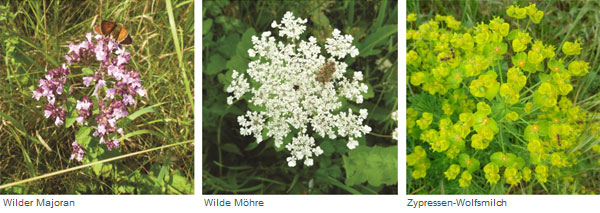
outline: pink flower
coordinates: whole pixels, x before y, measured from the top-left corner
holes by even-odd
[[[44,78],[40,79],[38,88],[32,91],[32,97],[39,101],[42,97],[46,97],[47,103],[44,112],[45,117],[54,120],[55,125],[64,125],[66,110],[69,103],[66,96],[76,94],[81,94],[86,92],[71,93],[78,87],[69,86],[70,90],[65,95],[65,84],[68,79],[79,80],[73,77],[68,78],[69,66],[74,63],[86,66],[97,67],[96,62],[100,67],[90,76],[82,77],[83,84],[87,87],[94,85],[92,95],[96,98],[97,107],[87,95],[76,102],[75,109],[80,112],[76,120],[78,124],[88,125],[87,120],[92,116],[95,106],[98,114],[93,118],[95,130],[92,135],[99,138],[99,143],[106,145],[109,150],[117,148],[121,142],[116,138],[118,134],[123,134],[122,128],[116,128],[119,120],[129,114],[127,107],[136,103],[136,96],[145,96],[146,91],[142,85],[139,72],[125,70],[131,59],[130,52],[111,39],[98,34],[86,33],[86,40],[76,44],[68,44],[69,51],[64,57],[66,63],[56,69],[48,71]],[[85,152],[75,141],[73,145],[74,153],[71,157],[80,160]],[[57,103],[66,105],[67,106],[58,105]]]
[[[85,154],[85,150],[76,142],[78,141],[74,141],[72,144],[73,153],[70,158],[70,160],[77,159],[77,161],[81,162]]]

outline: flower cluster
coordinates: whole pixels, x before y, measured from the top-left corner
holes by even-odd
[[[46,118],[50,118],[55,120],[55,125],[59,126],[63,124],[65,119],[65,108],[56,103],[56,97],[62,95],[64,91],[64,86],[66,82],[69,71],[68,67],[64,64],[58,68],[53,70],[49,70],[47,75],[39,81],[39,87],[33,91],[33,98],[38,100],[42,97],[46,97],[47,103],[45,108],[44,115]]]
[[[94,109],[98,110],[93,123],[95,129],[93,136],[99,138],[99,143],[106,145],[109,150],[119,147],[119,141],[116,137],[116,133],[122,134],[122,129],[117,126],[118,120],[129,115],[127,107],[136,104],[135,96],[145,96],[146,92],[142,85],[139,72],[127,70],[127,66],[130,60],[130,53],[112,39],[101,35],[88,33],[85,40],[77,44],[69,44],[68,54],[64,56],[67,63],[58,69],[49,71],[45,79],[41,79],[39,87],[33,91],[33,96],[37,101],[41,97],[46,97],[49,102],[46,106],[45,117],[56,119],[55,124],[58,126],[64,124],[66,104],[74,104],[67,101],[62,101],[60,105],[56,105],[55,99],[61,94],[61,100],[66,100],[63,90],[71,64],[87,65],[97,62],[100,66],[89,76],[83,76],[82,83],[87,87],[92,87],[93,91],[91,95],[96,98],[94,102],[89,96],[84,96],[76,102],[75,109],[79,111],[76,121],[82,125],[90,125],[87,121],[93,115]],[[74,152],[71,158],[75,158],[80,162],[86,151],[75,141],[72,145]]]
[[[331,57],[327,58],[321,54],[321,48],[317,43],[317,39],[311,36],[306,40],[300,40],[300,36],[306,29],[306,19],[295,18],[291,12],[286,12],[281,23],[273,22],[272,27],[279,30],[279,36],[288,38],[295,43],[278,42],[269,31],[262,33],[260,37],[252,36],[253,47],[248,50],[248,55],[256,60],[249,62],[246,72],[233,71],[232,82],[225,90],[233,95],[227,98],[228,104],[232,104],[248,92],[252,94],[248,103],[262,108],[262,110],[249,111],[243,116],[238,117],[241,135],[254,135],[258,143],[265,140],[264,136],[273,138],[276,148],[284,145],[291,154],[287,159],[289,167],[295,166],[297,161],[304,160],[304,165],[313,166],[313,156],[319,156],[322,152],[310,131],[323,138],[347,137],[347,148],[354,149],[358,144],[357,139],[370,132],[371,128],[363,123],[368,113],[366,109],[360,109],[358,116],[351,110],[338,112],[342,106],[343,99],[359,103],[363,103],[363,96],[367,91],[367,84],[361,83],[364,75],[359,71],[354,72],[351,79],[346,77],[347,65],[341,60],[347,56],[355,57],[360,52],[351,44],[354,38],[350,35],[343,35],[336,29],[332,32],[333,37],[326,40],[325,49]],[[289,134],[296,135],[288,140],[284,140]],[[251,78],[250,84],[247,77]]]
[[[414,98],[407,109],[407,134],[416,144],[407,156],[407,163],[412,169],[412,178],[425,178],[429,163],[428,154],[443,158],[448,164],[430,166],[442,170],[446,179],[453,180],[458,178],[458,186],[465,188],[470,186],[473,174],[482,174],[489,184],[505,183],[512,186],[530,182],[534,177],[540,183],[545,183],[551,178],[566,181],[570,180],[562,169],[570,169],[576,166],[583,151],[578,151],[579,137],[587,129],[597,129],[598,124],[586,123],[587,113],[569,99],[569,95],[573,90],[572,82],[574,78],[586,75],[589,71],[589,63],[572,57],[579,55],[582,49],[579,42],[565,42],[561,48],[563,55],[558,58],[559,53],[554,46],[532,38],[524,28],[515,28],[497,16],[487,24],[483,22],[472,28],[461,27],[451,16],[436,15],[434,19],[407,31],[408,46],[407,65],[411,91],[429,99]],[[523,8],[511,5],[506,11],[509,17],[520,19],[528,17],[534,23],[539,23],[544,14],[532,4]],[[407,21],[412,22],[417,20],[416,14],[409,14]],[[438,105],[427,106],[430,102]]]
[[[76,142],[78,141],[74,141],[72,144],[73,153],[70,158],[70,160],[76,159],[80,162],[81,162],[85,154],[85,150]]]

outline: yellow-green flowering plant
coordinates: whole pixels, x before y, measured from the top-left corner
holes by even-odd
[[[587,171],[600,168],[600,161],[596,160],[600,151],[596,130],[600,129],[600,124],[593,122],[593,113],[583,109],[580,103],[574,103],[574,81],[585,77],[590,71],[589,63],[581,59],[582,45],[579,40],[566,41],[559,48],[536,37],[532,25],[539,24],[544,16],[544,11],[538,9],[534,3],[524,7],[516,5],[509,6],[505,12],[512,21],[497,17],[470,27],[464,26],[452,16],[435,15],[433,19],[420,21],[420,26],[415,23],[420,17],[413,13],[408,14],[407,47],[407,86],[408,102],[406,122],[407,126],[407,168],[408,192],[425,187],[433,188],[428,192],[449,193],[556,193],[547,186],[558,183],[568,186],[576,185],[570,193],[585,193],[588,186],[580,176]],[[441,184],[444,189],[434,189]]]

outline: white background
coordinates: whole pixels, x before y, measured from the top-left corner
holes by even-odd
[[[446,212],[469,212],[546,211],[558,212],[578,210],[590,210],[594,212],[598,211],[599,196],[538,195],[466,195],[462,196],[452,195],[414,195],[406,196],[406,178],[405,145],[406,131],[400,130],[400,136],[398,162],[399,191],[400,195],[215,195],[202,195],[202,149],[202,116],[202,79],[202,61],[201,54],[202,40],[201,36],[202,22],[202,2],[195,1],[195,46],[196,50],[195,59],[195,129],[195,195],[185,195],[181,196],[171,195],[0,195],[0,201],[7,199],[17,199],[34,200],[38,199],[73,200],[77,203],[75,207],[7,207],[0,203],[0,212],[38,212],[42,211],[69,212],[124,212],[128,211],[141,212],[292,212],[316,211],[321,212],[370,212],[379,211]],[[399,8],[399,59],[399,105],[400,116],[399,123],[400,127],[405,127],[406,115],[406,69],[405,65],[406,53],[406,41],[404,37],[406,30],[406,1],[400,1]],[[417,209],[407,206],[409,198],[416,200],[440,200],[472,199],[487,200],[494,199],[498,200],[503,199],[507,201],[507,207],[425,207]],[[205,207],[203,199],[225,199],[231,201],[244,198],[264,201],[265,207]]]

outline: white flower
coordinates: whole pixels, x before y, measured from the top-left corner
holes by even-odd
[[[359,145],[358,140],[357,142],[354,138],[350,138],[347,144],[347,147],[352,150],[352,149],[357,148],[355,147]]]
[[[296,167],[296,161],[303,160],[306,166],[314,165],[314,157],[322,154],[323,150],[315,143],[315,138],[308,132],[314,132],[318,137],[334,139],[338,137],[347,137],[349,147],[355,148],[359,143],[354,138],[360,138],[372,130],[364,123],[368,113],[366,109],[361,109],[358,115],[353,114],[351,110],[339,113],[343,98],[361,104],[368,89],[367,85],[361,82],[364,78],[362,72],[356,70],[351,78],[346,77],[347,66],[342,59],[347,55],[355,57],[359,52],[351,43],[353,39],[350,35],[341,36],[339,30],[334,30],[333,39],[327,41],[325,48],[329,54],[328,58],[322,55],[323,51],[314,37],[289,43],[278,41],[268,31],[252,38],[253,47],[247,53],[255,59],[250,62],[245,73],[233,72],[233,80],[226,90],[233,95],[227,98],[228,105],[248,92],[252,94],[248,102],[263,109],[259,112],[249,111],[243,116],[238,117],[241,135],[254,135],[260,143],[264,129],[266,137],[273,138],[276,148],[285,144],[284,139],[291,134],[295,134],[291,141],[284,145],[291,155],[286,159],[289,167]],[[297,40],[306,29],[304,25],[307,21],[294,17],[292,13],[287,12],[280,23],[273,22],[271,27],[279,29],[279,36]],[[326,64],[330,67],[326,76],[323,71]],[[245,79],[246,73],[251,81]],[[247,82],[253,82],[252,86]]]
[[[339,59],[344,58],[348,53],[353,57],[358,56],[359,52],[357,48],[351,45],[353,38],[351,35],[340,35],[340,31],[338,29],[334,29],[333,33],[332,31],[333,38],[327,38],[326,41],[325,47],[328,53],[329,53],[333,56],[337,57]]]
[[[307,166],[313,166],[313,161],[312,156],[318,156],[323,153],[322,149],[315,145],[315,139],[305,134],[301,134],[297,137],[293,137],[292,142],[286,145],[287,150],[291,152],[291,157],[287,157],[288,166],[292,167],[296,165],[295,161],[302,160],[304,159],[304,164]]]
[[[279,36],[283,37],[284,36],[285,36],[292,39],[298,40],[300,35],[306,30],[306,26],[302,25],[307,22],[307,19],[293,19],[295,18],[292,13],[293,12],[288,11],[284,16],[281,22],[281,24],[277,24],[275,20],[271,25],[272,28],[279,28]]]
[[[226,90],[230,93],[234,93],[234,95],[227,98],[227,102],[230,106],[233,102],[233,101],[238,99],[242,97],[248,90],[250,86],[242,74],[240,74],[235,70],[233,70],[233,74],[232,76],[233,80]]]
[[[262,140],[262,131],[264,127],[263,125],[265,121],[264,114],[264,112],[259,113],[257,112],[251,112],[249,110],[245,116],[239,116],[238,119],[238,123],[242,126],[240,130],[240,134],[243,135],[248,135],[253,134],[256,139],[259,144]]]
[[[397,126],[396,130],[395,128],[392,134],[393,140],[399,140],[399,126]],[[392,113],[392,118],[394,121],[398,121],[399,119],[398,115],[397,110],[393,112]]]

